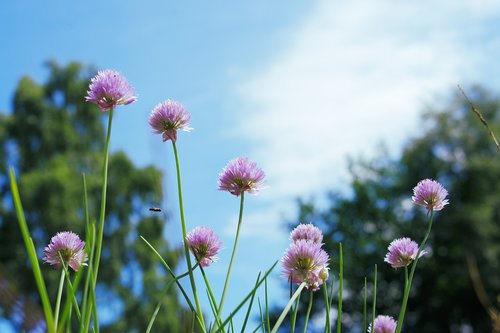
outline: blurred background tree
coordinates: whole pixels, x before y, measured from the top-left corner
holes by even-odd
[[[9,166],[15,166],[27,221],[40,255],[52,236],[59,231],[72,230],[84,238],[83,197],[82,173],[86,173],[89,195],[91,217],[98,217],[104,140],[103,114],[95,106],[84,101],[90,78],[96,71],[76,63],[61,66],[52,61],[47,63],[49,74],[47,81],[40,86],[27,76],[20,80],[14,95],[12,113],[0,113],[0,166],[4,171]],[[153,167],[137,168],[122,151],[110,154],[106,219],[100,274],[96,294],[101,307],[102,332],[144,332],[167,279],[164,270],[152,256],[150,249],[139,239],[142,234],[162,255],[171,267],[175,267],[182,254],[178,249],[172,249],[164,237],[165,215],[149,212],[148,207],[160,205],[163,200],[161,171]],[[0,316],[10,321],[16,330],[36,331],[42,318],[34,282],[11,201],[7,179],[5,175],[0,180]],[[184,332],[191,321],[189,312],[179,304],[174,287],[162,299],[164,309],[156,319],[154,330],[164,332]],[[44,277],[54,300],[60,273],[52,272],[47,265],[43,265]]]
[[[372,290],[374,264],[378,264],[377,314],[386,314],[397,318],[402,297],[404,273],[393,269],[383,261],[389,244],[395,238],[410,237],[420,244],[427,228],[425,210],[411,203],[412,190],[418,181],[427,178],[437,179],[448,189],[450,204],[436,214],[432,232],[428,242],[430,253],[419,261],[410,297],[404,331],[432,333],[455,332],[492,332],[492,324],[485,307],[480,305],[471,280],[466,257],[475,259],[487,297],[493,306],[500,307],[500,155],[484,126],[480,122],[458,90],[440,106],[432,105],[422,115],[421,134],[408,142],[399,157],[392,159],[384,148],[372,160],[360,159],[350,161],[351,182],[348,192],[329,192],[327,207],[319,207],[311,200],[299,199],[299,215],[289,226],[293,228],[299,223],[314,223],[324,231],[327,251],[332,255],[332,272],[338,281],[338,243],[342,242],[344,257],[344,286],[348,291],[344,300],[344,332],[361,332],[362,320],[364,277],[368,278],[370,294]],[[474,87],[468,91],[468,96],[484,116],[495,133],[500,133],[500,98],[482,88]],[[315,302],[315,314],[318,318],[325,314],[322,302]]]

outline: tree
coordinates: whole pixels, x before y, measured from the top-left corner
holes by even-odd
[[[96,217],[99,212],[102,159],[104,144],[104,130],[101,112],[93,105],[83,102],[90,78],[96,72],[75,62],[62,67],[53,61],[47,63],[50,78],[41,86],[28,77],[21,78],[14,96],[12,113],[2,114],[0,120],[0,166],[5,170],[12,165],[16,169],[26,217],[39,254],[56,232],[70,230],[84,237],[82,172],[86,175],[89,198],[90,217]],[[177,249],[173,251],[163,236],[164,222],[161,215],[147,211],[149,207],[160,205],[163,197],[161,172],[154,167],[136,168],[123,151],[110,154],[108,185],[108,198],[103,249],[97,291],[98,303],[112,315],[103,318],[102,332],[143,332],[166,284],[167,276],[157,260],[152,260],[151,251],[138,237],[142,234],[159,252],[171,267],[175,267],[181,255]],[[11,202],[7,179],[4,175],[1,179],[0,202],[0,292],[7,296],[0,299],[0,316],[9,319],[17,328],[34,329],[41,321],[33,276],[28,265],[20,231]],[[157,317],[154,328],[165,333],[184,331],[181,317],[190,321],[188,312],[179,304],[176,292],[172,288],[162,299],[164,309],[169,308],[168,312]],[[55,295],[59,275],[44,264],[44,276],[51,296]]]
[[[344,332],[359,332],[362,320],[364,277],[368,280],[371,293],[374,265],[378,264],[377,314],[391,315],[397,319],[402,297],[403,273],[390,268],[383,260],[391,239],[407,236],[421,243],[427,224],[424,210],[411,205],[412,190],[419,180],[430,178],[439,180],[449,191],[450,204],[437,214],[429,241],[430,253],[419,261],[413,285],[405,322],[405,332],[459,332],[461,325],[468,325],[476,332],[491,332],[491,322],[486,311],[479,302],[471,281],[466,258],[475,258],[489,299],[493,304],[500,293],[499,265],[500,259],[500,156],[488,133],[458,90],[443,107],[427,109],[422,118],[422,134],[408,141],[400,157],[392,158],[382,149],[378,157],[371,160],[361,159],[350,162],[351,183],[349,193],[329,192],[329,207],[325,209],[316,208],[313,201],[299,200],[299,216],[290,226],[311,222],[322,228],[325,233],[325,246],[333,256],[332,274],[338,274],[338,243],[342,242],[344,257],[344,282],[351,295],[344,300],[343,310],[350,318],[344,322]],[[474,87],[469,94],[473,103],[484,115],[495,133],[500,133],[500,98],[479,87]],[[316,314],[321,311],[322,305],[317,301]]]

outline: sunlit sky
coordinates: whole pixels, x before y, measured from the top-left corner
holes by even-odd
[[[164,171],[166,199],[163,208],[178,222],[173,158],[170,145],[165,143],[148,128],[147,117],[156,104],[169,98],[182,102],[191,113],[193,132],[179,134],[178,145],[181,158],[188,230],[202,224],[214,228],[224,243],[219,262],[210,267],[208,273],[214,284],[215,293],[220,295],[230,255],[238,214],[238,198],[216,190],[218,174],[230,159],[243,155],[259,164],[267,174],[267,189],[257,196],[247,197],[241,238],[225,310],[230,311],[242,296],[241,290],[250,290],[258,272],[264,270],[281,257],[288,243],[288,232],[284,226],[285,221],[294,218],[297,210],[294,199],[298,197],[321,199],[328,189],[345,190],[349,180],[346,165],[347,156],[374,156],[383,141],[392,154],[397,154],[407,139],[419,133],[419,112],[437,98],[446,96],[459,84],[466,87],[478,82],[496,91],[500,90],[500,2],[495,0],[391,1],[273,1],[259,0],[243,2],[205,1],[149,1],[145,2],[99,1],[72,2],[62,1],[34,2],[8,0],[0,2],[0,13],[2,50],[0,54],[0,110],[10,112],[13,92],[20,77],[27,74],[41,83],[48,77],[43,62],[53,59],[64,65],[71,61],[121,71],[135,88],[140,100],[116,111],[111,146],[113,151],[124,150],[139,167],[153,164]],[[279,266],[270,279],[271,297],[277,305],[285,305],[287,292],[281,286]],[[180,227],[171,223],[172,233],[171,241],[180,243]]]

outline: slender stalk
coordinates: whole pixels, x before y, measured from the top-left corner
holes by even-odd
[[[307,327],[311,310],[313,302],[313,298],[314,292],[311,290],[309,290],[309,295],[310,293],[309,299],[309,303],[308,308],[306,314],[304,326],[303,331],[303,333],[306,333],[307,329]]]
[[[103,167],[102,172],[103,176],[102,180],[101,201],[99,223],[99,227],[97,235],[94,261],[91,265],[92,272],[93,272],[90,283],[90,289],[94,291],[96,287],[102,247],[104,228],[104,224],[106,205],[107,181],[108,174],[109,152],[109,146],[111,134],[114,108],[110,108],[109,112],[104,154],[103,161]],[[96,304],[92,302],[87,302],[87,309],[85,309],[86,319],[84,327],[87,328],[89,324],[91,308],[96,306]],[[94,316],[94,323],[98,322],[98,318]],[[97,311],[93,311],[94,314],[97,314]]]
[[[294,306],[293,313],[291,313],[291,333],[293,333],[295,332],[296,320],[298,312],[299,305],[300,303],[300,297],[297,297],[296,301]]]
[[[268,290],[267,279],[265,279],[265,296],[266,314],[266,318],[267,330],[269,333],[271,329],[270,324],[269,309],[268,294]]]
[[[299,297],[302,291],[306,284],[305,282],[302,282],[297,289],[285,307],[274,326],[271,332],[272,333],[276,333],[280,326],[290,309],[296,298]]]
[[[207,289],[208,295],[210,298],[211,303],[213,303],[214,311],[215,309],[214,313],[216,316],[215,321],[216,321],[218,325],[222,325],[222,320],[216,315],[218,312],[218,306],[216,302],[216,299],[212,291],[211,286],[204,270],[202,266],[200,265],[199,267],[201,272]],[[222,328],[223,333],[224,332],[224,328]]]
[[[237,229],[229,266],[226,277],[222,294],[218,312],[217,317],[220,317],[224,304],[229,283],[232,270],[233,264],[238,243],[240,231],[240,229],[242,222],[244,203],[244,196],[245,192],[242,192],[241,194],[238,224],[237,225]],[[215,329],[215,324],[214,327]]]
[[[111,134],[112,127],[113,113],[114,109],[110,108],[109,112],[107,132],[104,155],[103,170],[102,190],[101,195],[101,202],[99,224],[99,228],[97,237],[97,241],[94,266],[94,274],[92,282],[92,287],[95,289],[97,279],[101,253],[102,247],[104,224],[106,205],[107,181],[108,173],[109,151],[109,145]]]
[[[325,328],[324,332],[327,333],[329,333],[331,330],[330,315],[330,305],[327,287],[326,280],[322,287],[325,301],[325,312],[326,316],[325,323]]]
[[[9,171],[10,184],[12,196],[17,216],[23,239],[32,268],[35,280],[41,300],[46,322],[48,333],[55,333],[53,313],[51,307],[44,280],[41,272],[35,247],[28,228],[25,218],[17,184],[15,178],[14,169],[10,166]]]
[[[434,212],[432,209],[430,212],[428,229],[422,242],[420,245],[414,261],[413,262],[408,280],[406,284],[405,290],[399,316],[397,322],[396,333],[400,333],[402,329],[406,309],[409,296],[414,275],[419,258],[420,255],[426,243],[432,229]]]
[[[374,275],[374,286],[373,295],[372,314],[372,319],[371,323],[372,333],[374,330],[374,324],[376,312],[376,307],[377,289],[377,264],[375,264]]]
[[[364,283],[364,293],[363,312],[363,333],[366,332],[367,328],[366,323],[367,305],[367,280],[365,276]]]
[[[343,244],[339,243],[339,290],[338,307],[337,328],[337,333],[341,333],[342,321],[342,308],[343,286],[343,260],[342,245]]]
[[[62,294],[64,288],[65,274],[63,269],[61,269],[61,273],[58,291],[56,301],[55,311],[55,315],[54,320],[55,330],[57,333],[57,328],[58,324],[60,307],[61,302]]]
[[[180,166],[177,149],[175,140],[172,143],[174,154],[176,166],[177,181],[178,189],[178,195],[180,214],[183,240],[184,250],[188,267],[190,281],[193,294],[195,300],[197,316],[199,319],[202,331],[206,331],[204,322],[203,315],[197,292],[196,285],[193,274],[191,261],[189,249],[187,241],[187,234],[184,211],[183,202],[182,187]]]
[[[252,307],[255,294],[254,292],[251,297],[250,301],[245,318],[241,329],[241,332],[245,332],[246,325],[248,321],[250,314],[250,312]],[[259,281],[260,277],[261,274],[259,273],[257,277],[256,283],[256,287]]]

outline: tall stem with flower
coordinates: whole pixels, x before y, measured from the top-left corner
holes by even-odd
[[[265,173],[258,167],[256,163],[250,161],[246,158],[237,158],[230,161],[222,171],[220,174],[218,190],[226,191],[236,196],[240,196],[240,207],[236,233],[229,265],[219,306],[216,317],[220,318],[223,308],[227,292],[239,238],[243,218],[244,198],[245,191],[251,194],[256,194],[262,189],[265,176]]]

